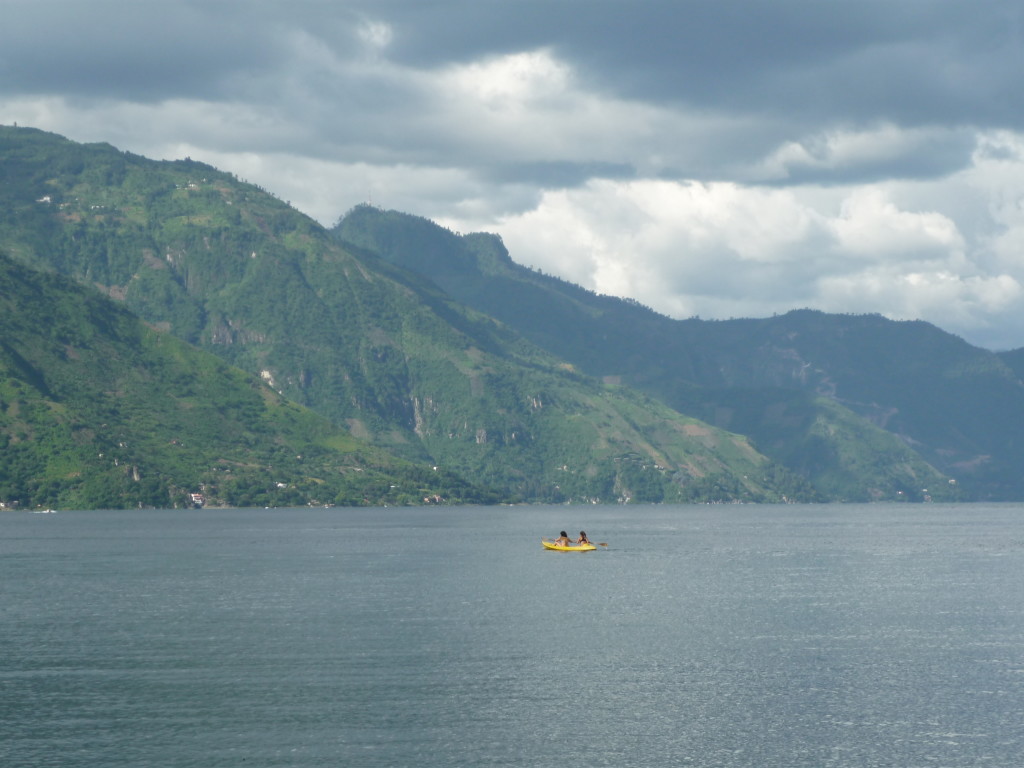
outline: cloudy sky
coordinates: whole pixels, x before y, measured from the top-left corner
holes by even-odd
[[[458,230],[500,233],[515,260],[605,293],[629,296],[673,317],[761,317],[803,307],[928,320],[983,347],[1024,347],[1024,5],[1018,0],[480,0],[0,0],[0,123],[36,126],[81,141],[102,141],[153,158],[198,158],[260,184],[328,226],[362,201],[427,217]]]

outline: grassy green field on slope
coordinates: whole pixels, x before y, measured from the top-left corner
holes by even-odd
[[[635,407],[627,395],[578,375],[491,318],[463,308],[423,279],[370,255],[350,253],[314,222],[252,186],[209,167],[189,161],[158,163],[122,153],[106,145],[78,145],[48,134],[0,129],[0,146],[4,148],[7,204],[0,213],[0,241],[21,259],[56,269],[113,295],[151,323],[204,346],[226,360],[264,378],[279,393],[349,427],[351,433],[413,459],[425,459],[528,500],[676,498],[683,478],[690,478],[683,493],[709,500],[790,497],[793,484],[768,471],[752,481],[748,463],[734,464],[681,429],[668,445],[658,444],[670,430],[643,435],[636,428],[605,437],[595,421],[604,412],[623,413]],[[563,466],[585,465],[578,481],[567,494]],[[662,407],[660,417],[671,423],[683,418]],[[584,398],[601,407],[578,407]]]
[[[106,508],[188,506],[191,492],[202,492],[211,503],[245,506],[257,505],[422,503],[425,497],[482,502],[496,499],[451,475],[395,459],[332,426],[326,419],[290,402],[241,371],[168,335],[146,327],[134,316],[103,297],[55,275],[38,272],[0,256],[0,501],[25,507]]]

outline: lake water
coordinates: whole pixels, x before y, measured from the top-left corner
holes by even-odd
[[[0,513],[0,765],[7,767],[224,766],[678,766],[782,768],[1024,766],[1024,505],[562,507]],[[582,528],[608,548],[569,554],[541,550],[539,539]]]

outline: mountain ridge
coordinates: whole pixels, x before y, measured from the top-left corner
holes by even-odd
[[[973,498],[1022,498],[1024,487],[1015,468],[1024,457],[1015,436],[1024,425],[1020,378],[1005,361],[1020,359],[1011,352],[996,356],[922,321],[890,321],[878,315],[832,315],[812,310],[796,310],[774,318],[713,321],[668,319],[635,302],[601,295],[511,262],[499,238],[490,234],[458,235],[409,214],[358,206],[339,219],[333,230],[339,240],[372,250],[408,269],[423,270],[420,253],[431,252],[430,278],[451,295],[508,323],[534,342],[594,375],[640,389],[680,411],[748,436],[772,458],[800,473],[808,465],[820,465],[823,452],[835,456],[824,475],[835,480],[816,483],[820,491],[832,497],[854,493],[860,470],[843,458],[842,438],[857,418],[889,433],[896,442],[918,453]],[[437,256],[446,250],[458,253],[445,261]]]
[[[82,146],[50,134],[1,127],[0,246],[24,263],[65,274],[112,297],[153,326],[177,336],[262,379],[278,395],[311,408],[358,436],[407,460],[436,464],[483,487],[500,488],[506,497],[530,501],[774,501],[819,498],[808,485],[754,450],[744,437],[702,423],[631,389],[612,386],[583,374],[488,315],[463,306],[422,277],[387,263],[376,255],[342,247],[321,226],[261,190],[194,161],[151,161],[101,145]]]

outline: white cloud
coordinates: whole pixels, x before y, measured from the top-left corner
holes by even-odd
[[[925,319],[946,330],[995,348],[1007,348],[1015,345],[1016,333],[1007,333],[999,328],[1009,323],[1017,323],[1024,313],[1022,284],[1014,277],[1006,274],[986,276],[965,276],[940,269],[930,272],[901,272],[884,266],[878,269],[823,278],[820,285],[820,306],[834,312],[877,312],[894,319]]]
[[[964,243],[955,223],[946,216],[933,211],[915,212],[900,210],[879,186],[868,186],[853,190],[843,202],[840,214],[829,223],[839,249],[848,255],[880,261],[915,259],[931,256],[946,258],[962,252]]]
[[[503,219],[497,226],[515,258],[548,271],[563,275],[599,292],[632,297],[675,316],[691,310],[701,314],[718,299],[735,300],[755,293],[777,295],[787,289],[800,293],[820,256],[812,249],[823,246],[828,224],[821,214],[800,203],[790,191],[744,187],[731,183],[593,180],[583,188],[547,193],[534,211]]]
[[[548,51],[540,50],[505,55],[463,65],[454,66],[442,75],[441,88],[451,88],[471,100],[480,102],[485,107],[502,113],[519,111],[535,103],[564,96],[571,85],[572,76],[569,67],[552,56]]]
[[[925,319],[976,342],[997,347],[1019,345],[1019,335],[1009,330],[1024,314],[1024,139],[992,136],[981,138],[974,168],[935,182],[869,184],[824,188],[809,185],[779,189],[720,182],[594,179],[582,187],[545,192],[533,210],[505,216],[480,228],[499,232],[516,260],[575,281],[598,292],[631,297],[671,316],[717,318],[766,315],[799,307],[812,307],[835,312],[877,312],[898,319]],[[958,197],[968,188],[992,201],[989,225],[997,228],[994,237],[981,236],[973,227],[963,231],[953,217],[964,208]],[[913,205],[921,197],[951,203],[947,211]],[[471,223],[451,218],[444,223],[463,231]]]
[[[406,71],[404,81],[415,83],[425,111],[415,119],[413,129],[419,135],[434,136],[447,159],[455,156],[485,174],[517,162],[536,166],[548,162],[588,164],[598,162],[632,168],[639,176],[653,176],[706,166],[716,142],[736,140],[750,128],[741,121],[713,111],[693,111],[634,100],[596,90],[581,80],[572,65],[546,49],[535,49],[451,65],[434,70]]]

